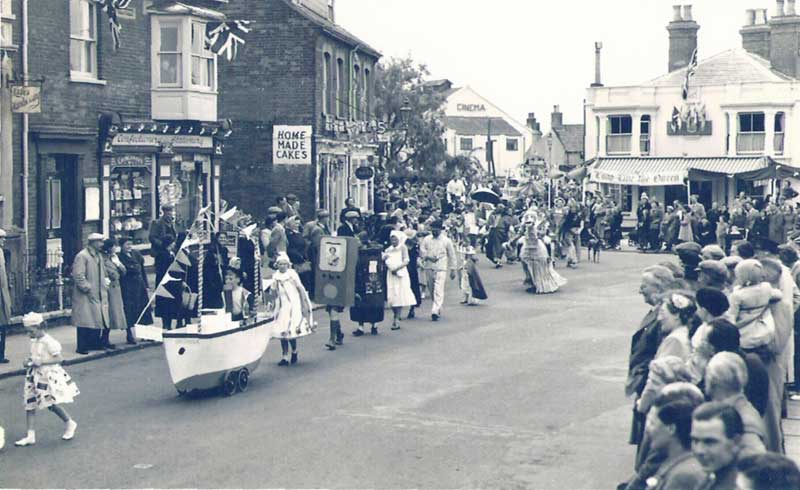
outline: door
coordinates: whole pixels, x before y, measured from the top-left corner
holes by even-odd
[[[82,247],[81,239],[80,192],[77,174],[78,167],[77,160],[77,155],[56,155],[55,160],[55,171],[46,176],[44,186],[44,213],[45,229],[47,240],[47,250],[46,265],[53,267],[58,248],[63,252],[63,259],[65,264],[71,264],[75,256]]]

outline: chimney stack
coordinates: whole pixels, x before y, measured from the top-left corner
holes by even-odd
[[[776,12],[775,16],[785,16],[784,5],[785,4],[784,0],[777,0],[776,8]]]
[[[697,33],[700,27],[692,18],[692,9],[691,5],[675,5],[673,8],[673,20],[668,24],[667,28],[669,35],[669,57],[668,68],[670,72],[680,69],[688,65],[691,59],[692,54],[697,47]]]
[[[535,117],[535,113],[529,113],[527,120],[527,125],[535,135],[541,136],[540,126]]]
[[[750,9],[746,11],[746,23],[740,31],[742,39],[742,47],[748,52],[759,56],[767,60],[770,60],[770,39],[771,31],[770,26],[767,21],[767,9]],[[778,12],[782,12],[783,6],[783,0],[778,0]]]
[[[769,31],[769,48],[768,55],[772,68],[794,78],[800,77],[800,54],[797,50],[797,46],[800,45],[800,18],[797,14],[795,0],[787,0],[783,2],[777,2],[777,9],[779,14],[785,5],[783,15],[779,15],[769,19],[768,25]]]
[[[556,104],[551,115],[551,129],[555,129],[563,127],[563,115],[560,111],[560,107]]]
[[[601,51],[603,47],[602,42],[595,42],[595,82],[590,86],[595,87],[602,87],[603,85],[601,81]]]

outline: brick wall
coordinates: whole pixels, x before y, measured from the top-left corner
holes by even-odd
[[[317,135],[322,124],[323,90],[323,52],[328,52],[347,61],[351,46],[320,32],[319,28],[283,0],[263,0],[255,3],[232,2],[222,8],[229,18],[255,21],[253,31],[248,35],[247,43],[233,63],[220,62],[219,86],[220,90],[219,105],[220,117],[233,119],[234,132],[225,145],[225,163],[222,170],[222,197],[262,219],[277,197],[291,193],[298,195],[304,219],[313,216],[315,197],[315,166],[296,166],[274,165],[272,161],[272,134],[274,124],[311,125]],[[374,59],[362,54],[362,62],[374,73]]]

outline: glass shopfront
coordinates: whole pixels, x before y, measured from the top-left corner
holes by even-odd
[[[134,245],[147,244],[149,226],[155,215],[155,208],[156,196],[154,192],[155,177],[154,173],[155,165],[155,155],[126,155],[113,157],[111,167],[109,183],[110,194],[109,199],[110,235],[118,240],[125,237],[133,240]]]

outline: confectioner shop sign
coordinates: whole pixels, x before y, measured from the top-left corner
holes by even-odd
[[[273,164],[311,165],[311,150],[312,126],[297,126],[275,125],[273,128]]]
[[[112,167],[152,167],[154,161],[152,155],[126,155],[122,156],[117,156],[112,159]]]
[[[197,148],[212,149],[213,145],[212,137],[192,135],[178,135],[156,134],[134,133],[122,133],[114,136],[112,144],[119,146],[155,146],[168,145],[176,147]]]

